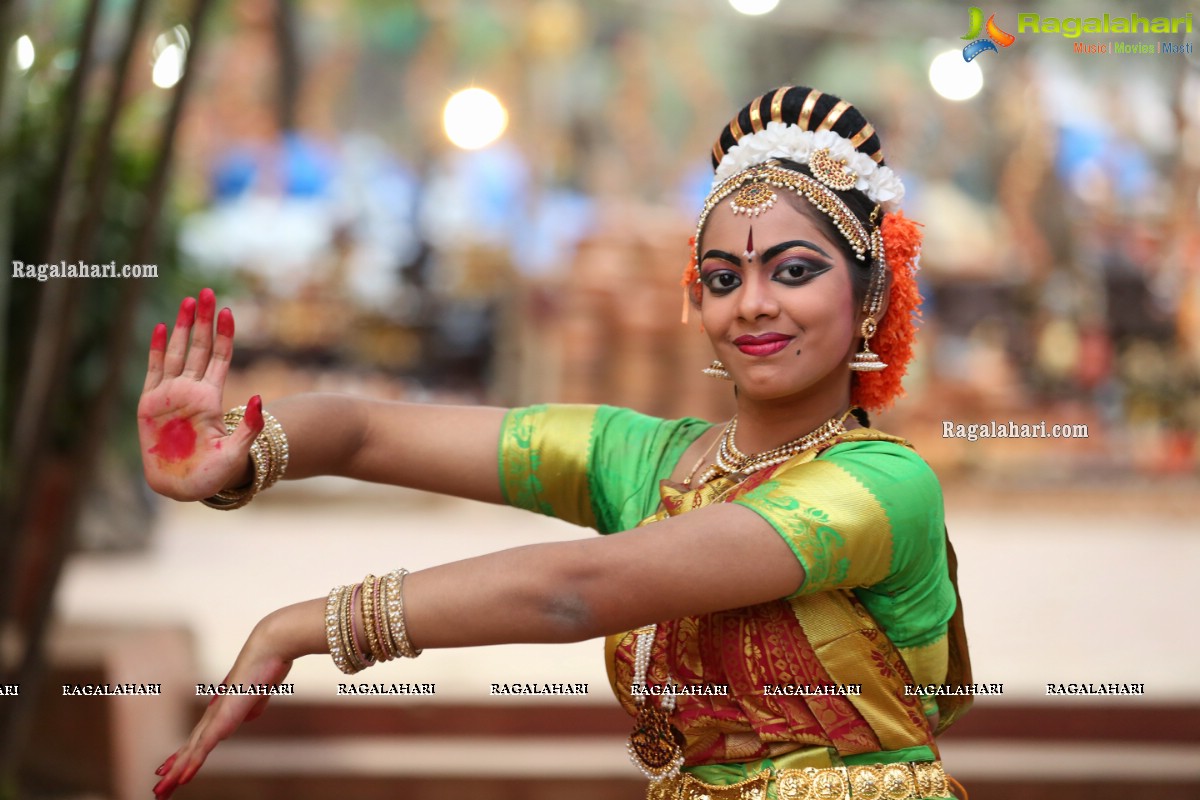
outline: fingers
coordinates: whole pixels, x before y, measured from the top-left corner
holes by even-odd
[[[233,351],[233,342],[235,326],[232,311],[228,308],[223,308],[217,316],[216,328],[217,333],[212,352],[204,377],[205,381],[218,387],[222,387],[230,367]]]
[[[183,773],[181,768],[176,767],[176,762],[182,752],[190,747],[190,745],[169,757],[154,773],[161,778],[152,789],[156,800],[164,800],[169,797],[174,790],[179,784]]]
[[[178,785],[183,785],[188,783],[195,775],[203,764],[204,758],[201,758],[201,760],[188,765],[179,778]]]
[[[245,475],[247,481],[254,479],[255,470],[250,457],[250,450],[256,437],[262,432],[264,425],[261,396],[256,395],[247,402],[242,420],[230,435],[227,441],[229,446],[225,450],[227,456],[240,462],[239,471],[231,479],[237,475]]]
[[[243,419],[233,433],[234,442],[239,451],[243,448],[248,452],[250,447],[254,440],[263,429],[264,423],[262,412],[262,401],[260,395],[255,395],[247,403]]]
[[[172,378],[179,376],[182,370],[188,346],[189,335],[195,320],[196,300],[191,297],[185,297],[181,303],[173,331],[166,351],[163,370],[163,377]]]
[[[213,322],[215,310],[215,295],[211,289],[205,288],[200,291],[196,310],[195,323],[192,333],[191,345],[187,352],[186,362],[181,375],[198,380],[206,372],[211,354],[213,341]]]
[[[255,702],[246,716],[244,722],[252,722],[261,716],[265,711],[270,698],[268,695],[264,695]]]
[[[154,329],[151,341],[146,379],[143,388],[143,392],[149,391],[157,386],[161,382],[163,375],[163,366],[167,341],[167,333],[165,324],[159,322]]]
[[[205,762],[209,754],[222,737],[210,738],[206,732],[202,733],[198,730],[205,725],[201,722],[188,744],[177,753],[169,758],[155,773],[161,777],[152,789],[156,800],[166,800],[179,787],[191,781]]]

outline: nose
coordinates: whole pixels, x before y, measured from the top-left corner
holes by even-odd
[[[764,273],[753,265],[744,272],[742,288],[740,286],[738,312],[741,319],[749,321],[776,316],[780,310],[773,289],[773,284]]]

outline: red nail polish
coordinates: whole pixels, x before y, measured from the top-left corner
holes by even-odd
[[[217,320],[217,330],[219,335],[229,336],[233,336],[235,327],[232,311],[228,308],[223,308],[218,315]]]
[[[198,314],[199,319],[203,321],[212,321],[215,306],[215,296],[213,292],[210,288],[205,288],[199,293]]]
[[[261,430],[264,424],[262,414],[262,403],[261,396],[256,395],[250,399],[247,405],[247,409],[244,415],[244,419],[250,424],[252,430]]]
[[[178,326],[188,327],[193,324],[195,316],[196,300],[190,296],[185,298],[181,303],[176,324]]]
[[[158,350],[165,350],[167,343],[167,329],[165,323],[160,323],[155,326],[152,336],[151,349]]]

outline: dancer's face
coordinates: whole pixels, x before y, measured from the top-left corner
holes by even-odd
[[[742,397],[766,400],[796,399],[842,387],[849,391],[849,364],[857,342],[857,309],[854,301],[850,267],[838,244],[831,240],[806,201],[780,198],[776,205],[753,218],[733,213],[728,202],[723,202],[710,212],[700,244],[701,320],[717,355],[730,373]]]

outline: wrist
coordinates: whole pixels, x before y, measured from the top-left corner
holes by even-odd
[[[265,648],[285,661],[291,661],[303,656],[327,652],[324,635],[324,600],[301,602],[273,611],[261,620],[256,627],[255,632]]]
[[[255,469],[252,457],[248,455],[243,461],[240,470],[222,487],[222,491],[239,492],[248,490],[251,486],[255,477]]]
[[[289,450],[287,437],[277,419],[262,409],[260,397],[256,395],[247,406],[236,407],[225,413],[224,420],[227,435],[232,436],[249,426],[250,431],[257,431],[250,445],[248,456],[241,465],[237,482],[232,487],[227,483],[218,493],[200,500],[204,505],[220,510],[234,510],[245,506],[260,492],[273,486],[285,473],[289,462]]]

